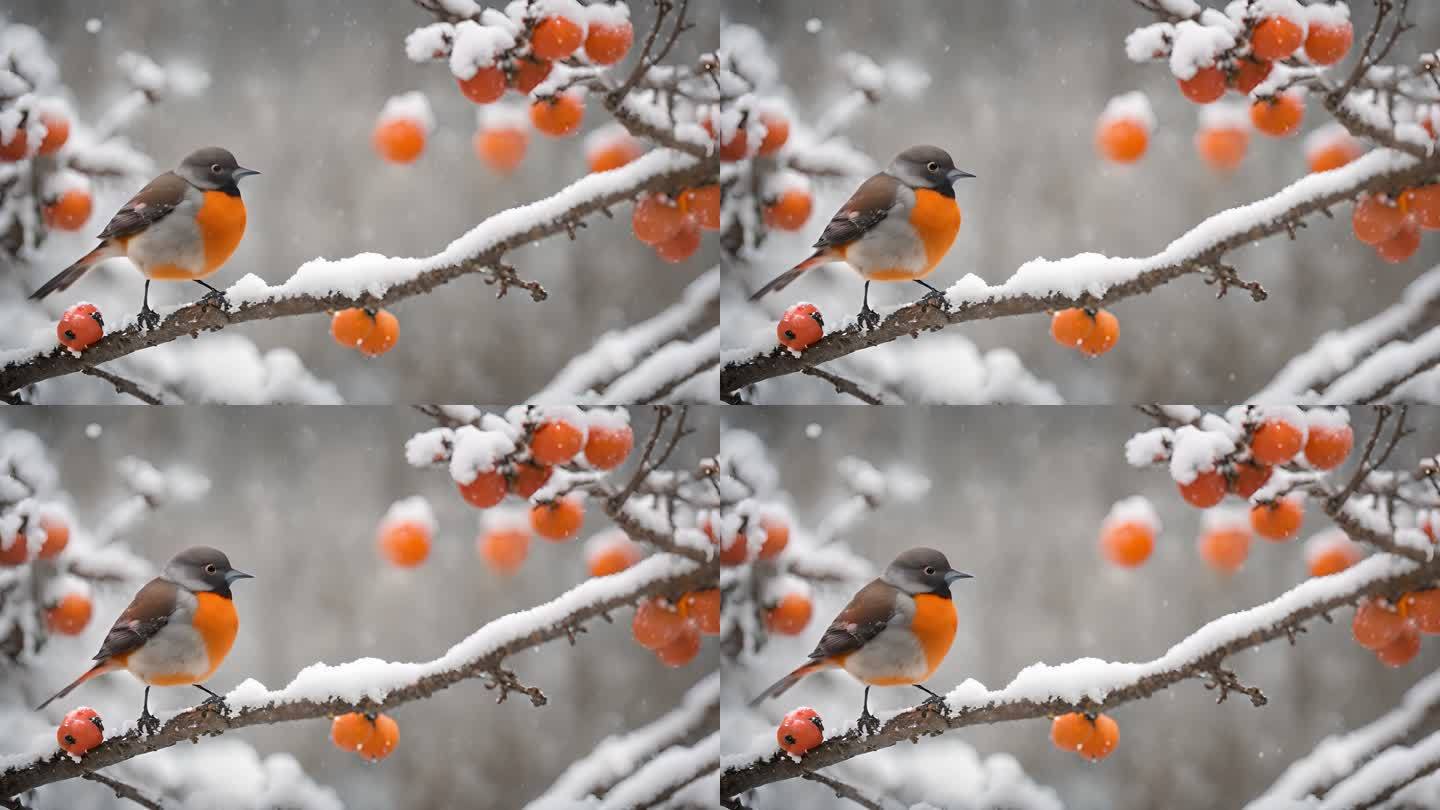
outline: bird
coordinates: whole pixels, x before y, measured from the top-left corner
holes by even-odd
[[[151,280],[194,281],[210,290],[202,299],[223,305],[224,293],[202,280],[218,271],[241,242],[246,227],[246,210],[237,184],[240,179],[260,172],[239,166],[231,152],[219,147],[205,147],[188,154],[175,170],[159,175],[134,196],[113,217],[97,237],[101,244],[41,286],[28,297],[34,301],[69,288],[102,260],[123,256],[130,259],[147,280],[138,321],[145,329],[159,325],[159,315],[148,307],[148,293]]]
[[[923,685],[941,664],[952,645],[959,619],[950,593],[953,582],[973,576],[952,568],[943,552],[919,546],[900,553],[876,579],[861,588],[827,628],[806,662],[766,689],[749,704],[753,707],[786,691],[809,674],[838,667],[866,685],[858,726],[866,734],[879,729],[879,721],[868,711],[868,696],[872,686],[912,685],[929,694],[925,704],[943,703],[943,698]]]
[[[959,180],[976,176],[956,168],[950,154],[937,146],[917,145],[902,151],[884,171],[867,179],[831,219],[807,259],[768,282],[751,296],[752,301],[785,288],[806,271],[831,262],[845,262],[865,279],[865,291],[858,319],[863,329],[878,325],[880,318],[868,305],[868,292],[871,281],[915,281],[930,290],[925,299],[943,294],[923,279],[933,271],[952,246],[961,225],[961,214],[953,187]]]
[[[208,546],[192,546],[181,551],[168,561],[160,576],[145,584],[109,630],[90,669],[35,709],[39,711],[97,676],[124,668],[146,684],[142,713],[137,724],[143,733],[155,733],[160,721],[148,711],[148,697],[152,686],[193,685],[211,696],[201,705],[225,706],[223,698],[203,685],[222,663],[235,641],[239,623],[230,588],[235,582],[253,576],[233,568],[224,552]]]

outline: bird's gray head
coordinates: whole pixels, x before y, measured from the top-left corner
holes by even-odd
[[[938,147],[926,145],[912,146],[900,153],[887,168],[887,172],[911,188],[933,190],[947,196],[954,196],[953,186],[960,179],[974,177],[974,175],[956,168],[949,153]]]
[[[229,597],[231,584],[238,580],[253,576],[233,568],[225,554],[215,548],[204,546],[192,546],[176,554],[167,564],[162,574],[163,578],[194,592],[211,592]]]
[[[897,556],[886,569],[881,578],[885,582],[911,595],[930,593],[950,598],[950,585],[957,580],[971,577],[971,575],[952,569],[945,555],[939,551],[930,548],[918,547],[906,551]]]
[[[176,173],[196,187],[203,190],[226,190],[237,189],[237,182],[244,177],[260,173],[240,166],[229,151],[219,147],[205,147],[192,152],[181,163]]]

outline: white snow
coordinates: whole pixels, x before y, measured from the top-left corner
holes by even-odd
[[[433,534],[438,528],[438,523],[433,510],[428,501],[422,496],[417,495],[395,501],[387,510],[380,522],[381,527],[407,523],[418,525],[426,529],[428,533]]]
[[[1183,425],[1174,432],[1169,468],[1172,479],[1180,484],[1188,484],[1194,481],[1198,474],[1215,469],[1217,460],[1234,452],[1237,448],[1235,439],[1221,431],[1198,428],[1190,425]]]
[[[1178,79],[1191,79],[1201,68],[1213,66],[1220,53],[1235,48],[1236,40],[1233,34],[1224,27],[1203,24],[1190,20],[1183,20],[1175,25],[1169,63],[1172,74]]]
[[[517,46],[516,37],[507,29],[499,26],[485,25],[469,20],[463,20],[454,26],[449,62],[451,72],[457,79],[468,80],[481,68],[494,65],[498,56]]]
[[[477,474],[495,469],[497,462],[518,450],[516,436],[500,430],[483,430],[466,424],[455,430],[453,436],[453,448],[450,455],[450,475],[458,484],[469,484],[476,478]]]
[[[433,131],[436,125],[436,121],[428,100],[424,94],[417,90],[391,96],[386,102],[379,115],[379,120],[386,121],[404,119],[416,122],[427,132]]]
[[[437,22],[414,30],[405,38],[405,51],[408,58],[416,62],[425,62],[448,57],[450,44],[454,36],[455,29],[453,24],[446,22]]]
[[[1108,101],[1099,118],[1101,124],[1118,120],[1130,120],[1142,124],[1147,132],[1153,132],[1157,125],[1157,120],[1147,96],[1142,91],[1131,91],[1113,97]]]
[[[1157,512],[1149,500],[1142,496],[1133,496],[1118,501],[1113,504],[1102,523],[1102,533],[1122,524],[1135,524],[1148,528],[1154,534],[1159,534],[1163,528]]]

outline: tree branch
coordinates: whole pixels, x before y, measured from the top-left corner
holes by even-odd
[[[150,810],[163,810],[163,806],[158,802],[147,797],[137,789],[128,784],[99,773],[88,772],[82,774],[81,778],[99,783],[108,787],[112,790],[117,798],[126,799]]]
[[[882,405],[886,403],[877,395],[871,393],[863,388],[857,383],[841,376],[815,367],[801,369],[802,373],[826,381],[832,385],[836,393],[847,394],[869,405]]]
[[[833,790],[836,798],[844,798],[870,810],[885,810],[882,806],[869,798],[853,787],[836,779],[814,772],[803,773],[801,778],[824,785]]]
[[[99,368],[89,367],[81,369],[81,373],[101,379],[111,383],[117,393],[127,394],[149,405],[161,405],[165,404],[159,397],[146,391],[137,383],[119,375]]]
[[[1434,732],[1412,747],[1397,746],[1381,753],[1334,787],[1318,806],[1327,810],[1362,810],[1378,806],[1409,785],[1440,770],[1440,732]]]

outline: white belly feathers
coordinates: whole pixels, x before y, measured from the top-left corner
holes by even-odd
[[[152,677],[169,677],[184,674],[191,674],[198,678],[209,672],[209,655],[202,636],[194,627],[192,618],[197,605],[197,598],[191,593],[182,590],[176,611],[164,627],[128,658],[126,668],[147,684]]]
[[[187,198],[170,213],[129,240],[125,254],[148,276],[150,268],[169,265],[199,274],[204,271],[204,248],[197,223],[195,219],[201,200],[192,198],[187,191]]]

